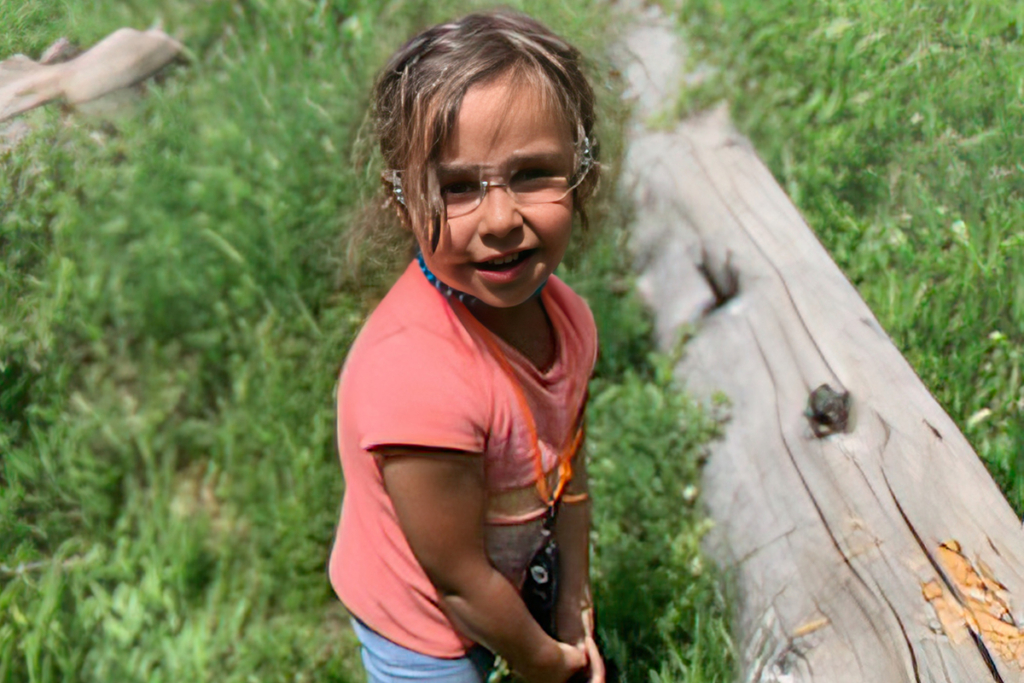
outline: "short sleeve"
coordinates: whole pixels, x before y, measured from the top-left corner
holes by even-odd
[[[339,423],[343,429],[354,430],[347,438],[356,437],[360,449],[371,450],[385,446],[414,446],[482,453],[485,448],[491,412],[490,392],[477,354],[455,341],[424,331],[407,329],[375,344],[357,350],[348,358],[339,390]]]

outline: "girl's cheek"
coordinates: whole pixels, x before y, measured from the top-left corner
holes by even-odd
[[[448,233],[450,249],[454,252],[458,252],[463,251],[468,248],[475,233],[474,227],[468,221],[462,220],[452,224],[450,222]]]

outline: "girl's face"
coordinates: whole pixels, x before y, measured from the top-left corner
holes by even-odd
[[[426,240],[420,237],[420,247],[428,267],[441,281],[494,307],[509,308],[525,303],[561,262],[570,239],[573,213],[572,193],[555,203],[519,205],[504,187],[489,187],[480,205],[467,214],[448,219],[447,228],[442,227],[437,249],[432,253]],[[525,87],[514,94],[507,78],[471,87],[464,96],[452,137],[443,151],[437,169],[441,190],[464,190],[480,180],[504,183],[515,177],[571,174],[575,156],[568,127],[534,87]]]

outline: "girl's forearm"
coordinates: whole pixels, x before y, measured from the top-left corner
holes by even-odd
[[[547,635],[532,617],[512,584],[492,566],[480,571],[483,575],[472,581],[467,581],[464,589],[442,593],[442,603],[449,616],[463,634],[503,657],[512,669],[530,682],[564,681],[569,672],[562,647],[557,641]]]
[[[574,475],[567,488],[558,515],[555,532],[560,554],[559,598],[556,607],[556,621],[559,638],[569,643],[580,643],[593,633],[589,572],[589,561],[591,517],[591,503],[589,497],[589,482],[585,450],[580,448],[573,462]]]
[[[417,559],[441,596],[441,605],[460,632],[503,656],[515,671],[532,683],[563,683],[572,672],[586,665],[585,651],[559,643],[545,634],[529,613],[513,585],[491,565],[486,554],[483,530],[485,521],[485,494],[482,458],[453,454],[432,454],[428,457],[398,453],[389,455],[384,462],[383,476],[402,529]]]
[[[589,500],[561,505],[556,528],[556,537],[559,548],[560,572],[559,592],[556,616],[559,638],[570,643],[580,643],[586,635],[591,635],[592,626],[587,620],[591,618],[589,611],[591,604],[589,573],[589,534],[591,521]]]

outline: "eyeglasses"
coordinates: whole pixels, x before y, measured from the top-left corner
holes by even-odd
[[[559,202],[581,184],[594,162],[589,139],[585,137],[582,144],[580,163],[576,172],[571,177],[543,167],[528,167],[518,170],[509,177],[494,181],[460,179],[443,185],[440,194],[448,218],[455,218],[469,214],[479,207],[491,188],[503,187],[518,205],[531,205]],[[405,206],[400,171],[390,171],[384,173],[384,178],[391,183],[396,200]]]

